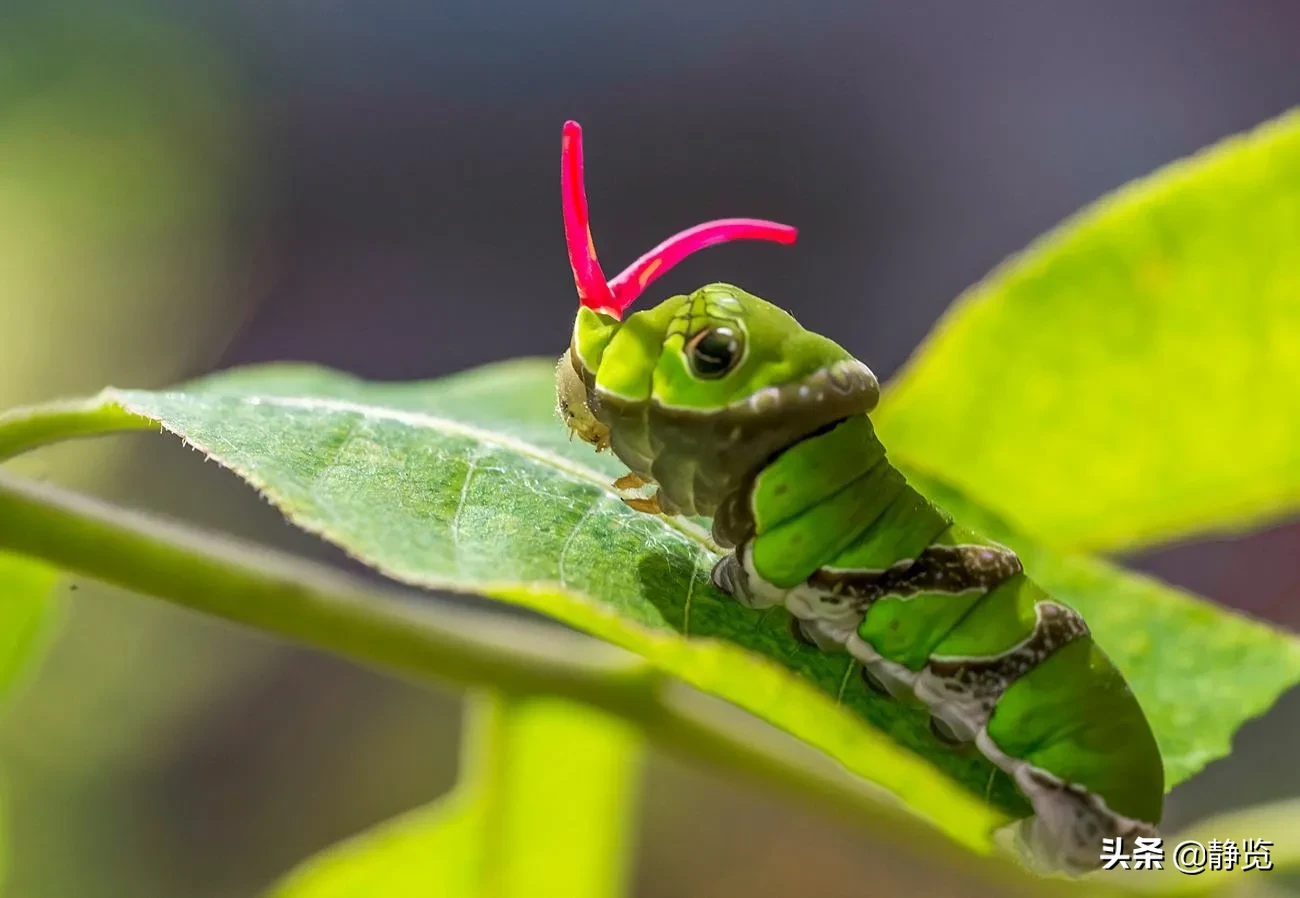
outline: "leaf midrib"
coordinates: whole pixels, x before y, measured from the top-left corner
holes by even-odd
[[[505,450],[547,467],[575,482],[592,484],[612,497],[622,499],[608,477],[597,471],[521,438],[425,412],[387,408],[349,400],[339,400],[307,396],[245,396],[221,395],[216,398],[248,405],[358,415],[369,420],[393,422],[419,430],[431,430],[445,435],[459,437]],[[220,453],[199,445],[163,420],[151,406],[132,402],[133,391],[110,389],[102,394],[128,412],[157,421],[170,432],[187,440],[210,456],[219,457]],[[719,548],[705,530],[686,518],[658,515],[659,519],[665,527],[675,530],[712,554],[719,554]],[[183,402],[194,402],[194,395],[167,392],[154,395]],[[269,495],[276,495],[268,484],[254,483],[259,490]],[[240,471],[251,482],[255,482],[249,471]]]

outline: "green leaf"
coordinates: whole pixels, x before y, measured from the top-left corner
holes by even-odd
[[[656,660],[689,684],[728,699],[838,757],[861,774],[896,791],[929,818],[946,822],[960,794],[896,747],[894,741],[929,757],[981,796],[991,787],[994,802],[1019,814],[1027,807],[1012,784],[978,756],[940,751],[922,712],[877,699],[858,679],[847,656],[829,656],[793,643],[783,613],[753,614],[713,589],[707,577],[715,558],[705,532],[692,523],[654,518],[630,510],[609,486],[623,470],[616,459],[571,442],[554,413],[553,363],[534,361],[504,363],[438,382],[372,385],[325,369],[268,367],[208,378],[178,392],[114,391],[103,398],[163,425],[249,481],[298,524],[399,580],[417,585],[491,594],[535,609]],[[811,681],[824,696],[796,699],[785,671],[758,672],[726,648],[668,639],[675,633],[725,639],[778,661]],[[968,839],[998,822],[969,801]],[[502,583],[558,586],[572,600],[557,604],[555,592],[512,591]],[[840,702],[875,725],[892,743],[835,708]]]
[[[706,576],[715,556],[695,526],[633,513],[607,486],[620,471],[617,461],[570,442],[552,412],[552,365],[518,360],[435,382],[380,385],[305,366],[272,366],[221,374],[170,392],[109,391],[83,413],[116,427],[122,408],[167,428],[245,478],[299,524],[405,583],[488,594],[524,605],[636,651],[688,683],[733,702],[836,757],[852,770],[894,792],[914,811],[966,845],[986,851],[988,831],[999,822],[974,796],[1017,814],[1027,809],[1020,795],[979,756],[946,751],[929,733],[924,712],[878,699],[860,683],[847,658],[804,648],[789,638],[783,613],[753,614],[712,589]],[[1034,575],[1084,611],[1097,635],[1142,699],[1166,756],[1170,786],[1227,751],[1229,734],[1300,678],[1300,651],[1292,637],[1100,562],[1060,557],[1005,529],[953,492],[940,497],[961,518],[989,530],[1022,551]],[[778,663],[765,663],[725,643],[734,643]],[[68,428],[87,433],[94,422],[84,418]],[[934,775],[933,764],[966,789]]]
[[[877,419],[882,438],[896,457],[948,480],[1023,530],[1061,547],[1124,550],[1202,532],[1245,529],[1296,511],[1300,504],[1300,229],[1300,112],[1294,112],[1117,191],[1032,246],[959,299],[888,391]]]
[[[0,414],[0,445],[13,452],[53,439],[58,432],[79,436],[121,428],[124,409],[138,416],[135,427],[165,427],[245,478],[296,522],[400,581],[422,586],[485,594],[536,610],[631,650],[692,685],[737,704],[846,763],[854,771],[896,793],[912,811],[974,850],[990,851],[990,832],[1006,819],[894,740],[918,747],[982,797],[994,770],[977,757],[938,752],[921,713],[874,700],[843,659],[794,645],[779,614],[753,615],[711,588],[707,577],[713,557],[697,526],[641,515],[620,502],[608,485],[620,472],[617,461],[570,442],[553,409],[553,363],[530,360],[499,364],[442,381],[376,385],[312,366],[274,366],[224,373],[166,393],[106,390],[96,402],[58,405]],[[1026,808],[1010,783],[996,778],[993,799],[1018,813]],[[681,632],[729,640],[681,639]],[[772,660],[740,651],[732,641]],[[862,725],[864,715],[885,732]]]
[[[639,735],[625,723],[593,710],[552,698],[479,700],[464,747],[461,781],[450,796],[329,849],[298,867],[271,894],[271,898],[420,898],[432,895],[463,896],[563,895],[567,898],[598,898],[622,893],[630,826],[640,770]]]

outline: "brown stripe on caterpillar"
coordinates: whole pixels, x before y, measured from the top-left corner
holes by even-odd
[[[1053,653],[1076,639],[1089,635],[1089,629],[1080,615],[1069,607],[1050,601],[1042,601],[1035,606],[1036,622],[1033,631],[1023,640],[1005,652],[986,657],[932,656],[918,676],[914,687],[918,697],[930,707],[932,712],[969,737],[984,725],[1001,695],[1013,682],[1033,669]]]
[[[923,550],[915,559],[904,559],[882,570],[870,571],[841,571],[824,568],[817,571],[809,578],[808,585],[838,595],[845,595],[857,600],[864,607],[885,596],[907,597],[922,593],[961,593],[974,590],[989,591],[1010,577],[1022,572],[1021,562],[1014,552],[1004,548],[986,545],[932,545]]]
[[[1052,653],[1075,639],[1089,634],[1089,628],[1080,615],[1071,608],[1052,601],[1041,601],[1035,607],[1037,619],[1033,632],[1013,648],[998,655],[987,657],[954,657],[932,656],[928,665],[931,671],[940,676],[963,679],[996,675],[1008,680],[1014,679],[1036,666]]]

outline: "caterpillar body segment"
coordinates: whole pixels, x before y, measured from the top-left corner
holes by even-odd
[[[1036,816],[1019,833],[1039,861],[1058,869],[1081,873],[1098,865],[1102,838],[1155,836],[1163,798],[1163,766],[1150,728],[1134,696],[1074,610],[1052,599],[1025,575],[1016,554],[955,524],[906,484],[871,523],[851,522],[822,541],[824,562],[805,579],[791,586],[788,561],[768,572],[762,548],[770,533],[759,522],[752,537],[715,565],[713,583],[752,609],[784,605],[805,640],[826,651],[848,651],[863,667],[868,684],[899,699],[918,701],[929,708],[937,738],[954,743],[971,743],[1014,780],[1035,807]],[[830,433],[796,445],[820,444],[828,451],[842,452],[834,433],[858,433],[864,429],[847,421]],[[879,470],[864,476],[864,492],[889,479]],[[768,470],[783,464],[779,456]]]
[[[712,516],[715,541],[731,550],[713,568],[712,583],[751,609],[782,605],[791,615],[793,637],[828,652],[847,652],[862,665],[864,687],[928,708],[937,740],[973,746],[1017,783],[1036,813],[1017,826],[1016,837],[1038,866],[1079,873],[1099,866],[1103,838],[1154,836],[1164,798],[1163,764],[1151,730],[1137,701],[1078,613],[1037,587],[1014,552],[960,526],[913,488],[890,462],[868,416],[880,395],[875,375],[836,343],[804,329],[784,311],[730,284],[712,284],[623,318],[636,293],[626,272],[613,292],[589,281],[598,270],[589,236],[569,232],[570,257],[587,248],[592,256],[573,263],[582,303],[557,374],[558,407],[571,432],[600,449],[609,448],[630,470],[629,481],[651,485],[657,493],[633,506],[662,513]],[[745,220],[734,236],[788,241],[793,229]],[[566,161],[565,203],[581,195],[581,168]],[[635,264],[661,275],[653,254],[674,245],[669,264],[686,254],[673,238]],[[734,227],[730,220],[687,231],[723,237]],[[586,222],[585,199],[579,216],[566,214],[565,222]]]

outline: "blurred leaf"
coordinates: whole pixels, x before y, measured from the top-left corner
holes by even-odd
[[[714,557],[693,525],[640,515],[627,508],[606,486],[621,470],[616,460],[570,443],[552,411],[552,365],[543,361],[516,361],[431,383],[376,384],[307,366],[270,366],[218,375],[167,393],[107,390],[97,413],[110,430],[121,407],[160,424],[246,478],[293,520],[399,580],[426,586],[486,592],[533,608],[640,653],[691,684],[733,702],[842,760],[850,769],[898,794],[909,807],[963,843],[981,848],[997,818],[879,733],[928,759],[974,793],[1015,814],[1027,810],[1015,788],[974,753],[948,752],[929,734],[924,711],[879,699],[862,685],[848,659],[805,648],[788,637],[784,613],[753,614],[711,588],[707,575]],[[1090,624],[1143,701],[1165,754],[1171,786],[1227,750],[1230,733],[1300,677],[1300,652],[1293,638],[1161,585],[1092,560],[1061,558],[1013,533],[952,491],[939,496],[961,518],[991,531],[1024,552],[1029,570],[1087,614]],[[717,642],[679,639],[682,634],[723,638],[780,663],[773,667]],[[536,585],[559,584],[560,590],[501,589],[502,581]],[[790,678],[785,669],[796,671],[815,691]]]
[[[1206,531],[1246,529],[1300,508],[1300,222],[1300,111],[1125,187],[1036,243],[957,302],[890,388],[877,419],[884,442],[899,459],[942,476],[1025,531],[1067,548],[1125,549]]]
[[[640,791],[642,737],[631,725],[607,714],[557,698],[531,697],[495,700],[480,712],[479,732],[467,744],[465,763],[476,786],[482,822],[482,894],[488,896],[551,894],[574,898],[598,898],[622,894]]]
[[[54,604],[52,593],[57,577],[56,570],[43,564],[0,551],[0,698],[6,698],[44,645],[54,616]],[[7,801],[0,800],[0,883],[7,882],[10,857],[6,809]]]
[[[622,893],[629,829],[639,790],[640,736],[626,724],[602,713],[555,698],[486,699],[478,703],[464,750],[462,780],[453,793],[434,804],[381,825],[305,862],[271,893],[274,898],[421,898],[428,896],[562,895],[566,898],[601,898]]]
[[[408,896],[446,896],[452,898],[474,895],[482,861],[481,811],[470,790],[459,789],[432,805],[398,817],[334,847],[302,865],[270,893],[275,898],[404,898]]]
[[[52,594],[58,573],[46,565],[0,551],[0,697],[7,695],[31,662],[34,654],[42,647],[54,609]]]

